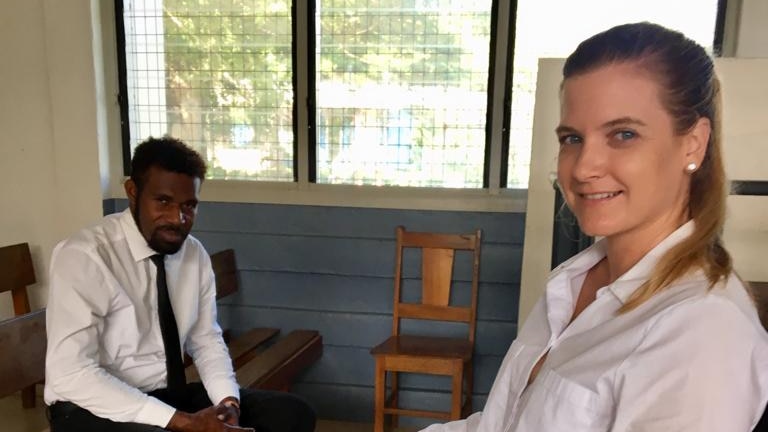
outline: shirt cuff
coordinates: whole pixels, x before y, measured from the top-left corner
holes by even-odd
[[[206,388],[207,392],[210,399],[214,405],[217,404],[227,397],[234,397],[240,400],[240,390],[239,385],[235,382],[225,381],[227,382],[218,382],[210,384],[210,389],[207,385]]]
[[[168,424],[175,413],[176,409],[160,400],[150,396],[147,399],[137,416],[135,422],[145,424],[157,426],[164,429]]]

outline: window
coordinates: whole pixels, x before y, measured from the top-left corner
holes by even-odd
[[[510,126],[508,172],[507,188],[527,188],[532,139],[533,109],[535,97],[538,59],[550,57],[554,58],[567,57],[576,47],[579,42],[599,32],[623,23],[646,21],[654,22],[682,32],[703,46],[713,49],[718,11],[718,0],[617,0],[581,0],[577,2],[566,0],[519,0],[517,4],[511,98],[512,102]],[[724,7],[718,12],[724,15]],[[554,143],[555,137],[553,132],[552,137]]]
[[[342,0],[317,1],[316,51],[317,183],[328,183],[475,188],[482,188],[485,148],[485,128],[488,99],[488,76],[491,23],[491,1],[381,0],[346,1]]]
[[[317,0],[313,1],[267,0],[118,0],[117,17],[125,166],[127,171],[133,147],[150,135],[174,134],[192,146],[209,160],[209,178],[231,180],[478,189],[527,188],[537,58],[566,55],[585,37],[620,22],[651,20],[683,31],[707,47],[712,45],[719,0],[635,1],[597,0],[521,0],[509,3],[492,0]]]
[[[292,22],[290,1],[224,1],[202,2],[186,0],[124,0],[123,10],[127,104],[130,150],[151,135],[170,134],[183,140],[202,154],[209,162],[209,177],[219,179],[248,179],[278,181],[293,181],[295,163],[293,105]]]

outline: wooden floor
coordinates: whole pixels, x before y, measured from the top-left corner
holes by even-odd
[[[0,419],[2,419],[2,426],[0,429],[5,432],[39,432],[47,428],[47,421],[45,417],[44,405],[39,395],[38,402],[36,408],[26,410],[21,408],[21,403],[19,395],[13,395],[8,397],[0,399]],[[317,426],[314,432],[368,432],[373,430],[372,424],[333,421],[329,420],[318,420]],[[415,431],[415,429],[400,428],[397,432],[410,432]],[[43,394],[40,389],[38,395]]]

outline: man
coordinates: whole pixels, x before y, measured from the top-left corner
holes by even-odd
[[[87,431],[142,432],[167,430],[186,432],[232,431],[263,431],[308,432],[314,430],[314,412],[300,399],[287,393],[239,389],[216,318],[215,283],[209,257],[199,241],[189,235],[197,212],[198,194],[207,168],[200,156],[176,138],[150,138],[135,149],[130,178],[124,185],[131,207],[122,213],[110,216],[57,245],[52,256],[47,317],[48,346],[46,360],[45,400],[49,407],[52,432]],[[182,350],[191,354],[203,383],[186,383],[183,373]]]

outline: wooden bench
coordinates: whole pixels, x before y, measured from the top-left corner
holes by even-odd
[[[0,321],[0,398],[6,397],[19,391],[33,386],[37,383],[43,381],[45,373],[46,334],[45,309],[36,311],[12,318]]]
[[[20,316],[31,312],[27,290],[27,286],[37,283],[29,246],[26,242],[7,246],[0,247],[0,292],[11,292],[13,307],[15,316]],[[27,408],[34,408],[36,401],[35,385],[31,385],[22,390],[22,407]]]
[[[224,338],[227,343],[238,383],[241,387],[289,391],[296,376],[322,356],[322,337],[315,330],[294,330],[284,337],[278,338],[279,329],[270,328],[254,328],[234,338],[228,329],[224,329]],[[234,294],[240,289],[234,250],[228,249],[210,255],[216,282],[218,300]],[[199,375],[189,359],[186,374],[188,381],[199,380]]]
[[[242,387],[288,391],[296,376],[321,357],[323,348],[322,337],[315,330],[294,330],[252,359],[244,363],[236,372],[237,381]]]

